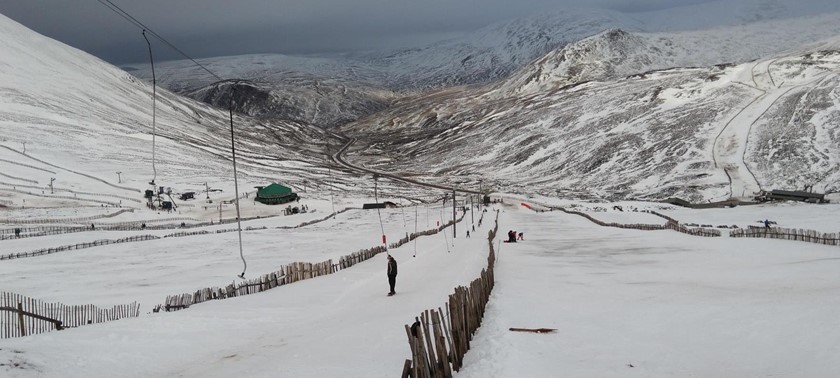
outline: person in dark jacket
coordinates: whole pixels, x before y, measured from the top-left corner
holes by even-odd
[[[395,285],[397,273],[397,264],[394,258],[390,255],[388,255],[387,275],[388,277],[390,288],[390,292],[387,294],[390,296],[395,294]]]

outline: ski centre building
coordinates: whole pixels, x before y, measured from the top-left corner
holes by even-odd
[[[257,191],[255,201],[269,205],[283,204],[297,200],[299,196],[293,192],[291,188],[275,183],[270,184],[269,186],[257,187]]]

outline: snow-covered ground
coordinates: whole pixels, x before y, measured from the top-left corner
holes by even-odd
[[[176,313],[142,314],[140,318],[4,341],[0,353],[0,361],[25,361],[20,369],[0,364],[0,372],[9,376],[118,377],[173,376],[287,376],[384,377],[399,374],[407,348],[403,324],[427,307],[441,305],[453,288],[474,279],[486,263],[487,241],[480,237],[465,239],[463,229],[455,240],[448,229],[446,237],[442,234],[417,239],[416,250],[414,242],[390,251],[400,264],[395,297],[388,298],[384,254],[335,274],[284,286],[261,294],[201,304]],[[50,298],[127,300],[164,283],[192,279],[186,289],[199,288],[199,281],[207,281],[217,271],[216,284],[233,280],[239,269],[231,235],[220,241],[211,236],[185,243],[155,259],[146,259],[153,246],[135,243],[118,252],[106,247],[87,250],[97,258],[113,252],[123,257],[110,264],[66,254],[53,260],[20,259],[17,266],[1,264],[4,277],[24,267],[54,273],[40,285],[21,278],[19,288],[54,293]],[[336,252],[375,245],[379,234],[375,211],[361,217],[342,218],[304,232],[265,235],[250,256],[262,253],[262,260],[289,261],[299,257],[319,261]],[[389,233],[401,233],[408,223],[398,209],[382,215]],[[96,271],[79,272],[63,268],[63,262],[83,265]],[[430,211],[430,227],[436,224],[434,217],[448,219],[440,212]],[[418,211],[418,229],[424,225],[426,215]],[[65,281],[83,294],[61,289]],[[491,223],[486,221],[476,234],[485,234]],[[117,265],[126,258],[130,259],[122,268]]]
[[[5,261],[0,266],[0,289],[47,301],[71,304],[89,303],[102,307],[109,307],[127,300],[139,302],[144,313],[163,302],[167,295],[191,292],[204,287],[224,286],[235,280],[242,267],[238,251],[238,238],[236,232],[170,238],[69,251],[43,256]],[[243,232],[244,248],[250,278],[276,271],[282,266],[294,262],[320,262],[331,258],[336,264],[339,257],[381,244],[381,234],[377,211],[351,210],[327,221],[293,230],[266,229]],[[0,244],[11,253],[85,242],[148,234],[162,236],[178,230],[127,232],[109,231],[73,233],[40,238],[13,239]],[[389,241],[395,241],[414,230],[414,209],[390,209],[382,211],[382,221]],[[418,212],[418,229],[434,228],[443,216],[443,224],[451,219],[451,212],[441,212],[439,208],[431,208],[428,212],[432,226],[426,227],[426,211]],[[290,216],[261,221],[259,225],[269,227],[283,224],[298,217]],[[219,228],[235,229],[236,224],[228,224]],[[247,221],[242,227],[259,227]]]
[[[483,324],[472,343],[461,377],[555,376],[560,372],[574,376],[832,376],[840,367],[833,356],[840,351],[840,331],[833,326],[840,303],[834,293],[839,288],[837,247],[778,240],[693,237],[670,231],[637,231],[598,227],[584,218],[555,211],[536,213],[509,201],[501,206],[500,229],[523,231],[526,241],[515,244],[500,244],[496,269],[497,283]],[[483,236],[492,223],[486,220],[471,239],[464,238],[467,216],[456,239],[439,234],[418,239],[416,258],[413,242],[391,252],[400,263],[396,297],[387,298],[383,255],[338,273],[281,287],[261,294],[200,304],[176,313],[143,314],[138,318],[2,341],[0,364],[19,363],[19,367],[0,366],[6,377],[114,377],[167,376],[272,376],[383,377],[397,375],[409,351],[403,327],[424,309],[441,306],[455,286],[471,281],[486,264],[487,244]],[[232,280],[237,270],[233,233],[180,239],[171,251],[149,258],[160,245],[148,242],[97,248],[45,257],[7,261],[1,263],[2,277],[50,271],[49,279],[15,278],[0,284],[55,299],[128,302],[153,291],[187,290]],[[378,223],[374,212],[352,212],[331,221],[283,235],[262,231],[246,234],[254,267],[298,259],[321,260],[339,252],[376,243]],[[757,206],[715,210],[679,210],[677,215],[692,219],[723,216],[751,218]],[[413,216],[395,209],[383,214],[388,233],[398,234],[411,226]],[[829,209],[815,215],[810,206],[786,206],[787,217],[798,222],[811,218],[838,219]],[[558,333],[543,335],[511,333],[508,327],[556,328]],[[418,210],[418,228],[422,228],[426,216]],[[106,264],[111,253],[123,257]],[[611,204],[589,204],[594,208]]]
[[[496,283],[484,322],[472,342],[473,349],[467,354],[460,377],[628,377],[703,377],[836,376],[840,370],[840,361],[834,357],[840,352],[840,328],[835,327],[840,301],[836,293],[840,286],[838,247],[762,239],[696,238],[669,231],[643,232],[596,227],[583,218],[556,212],[535,213],[509,208],[502,215],[499,229],[525,230],[525,243],[502,244],[496,266]],[[511,332],[510,327],[558,329],[556,333],[543,335]],[[788,217],[800,219],[811,217],[807,207],[790,207]],[[720,210],[736,216],[749,207]],[[837,220],[836,215],[822,217],[823,221]]]

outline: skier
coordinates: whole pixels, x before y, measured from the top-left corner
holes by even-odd
[[[470,232],[468,229],[466,233],[466,238],[470,238]]]
[[[388,255],[387,273],[390,287],[390,291],[387,296],[391,296],[395,294],[395,285],[397,273],[397,264],[394,258],[390,255]]]
[[[768,219],[765,219],[764,224],[766,229],[769,229],[770,228],[770,224]]]
[[[519,234],[518,232],[518,239],[516,240],[520,240],[524,241],[524,233],[520,232]]]

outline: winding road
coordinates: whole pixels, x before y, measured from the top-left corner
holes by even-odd
[[[329,158],[335,162],[335,163],[342,166],[347,169],[358,172],[368,174],[377,175],[381,177],[386,177],[393,180],[420,186],[448,191],[452,191],[453,189],[457,192],[468,194],[480,194],[479,191],[449,187],[441,185],[428,183],[402,177],[392,174],[376,171],[355,165],[347,162],[343,156],[350,146],[358,140],[355,138],[347,138],[346,144]]]

